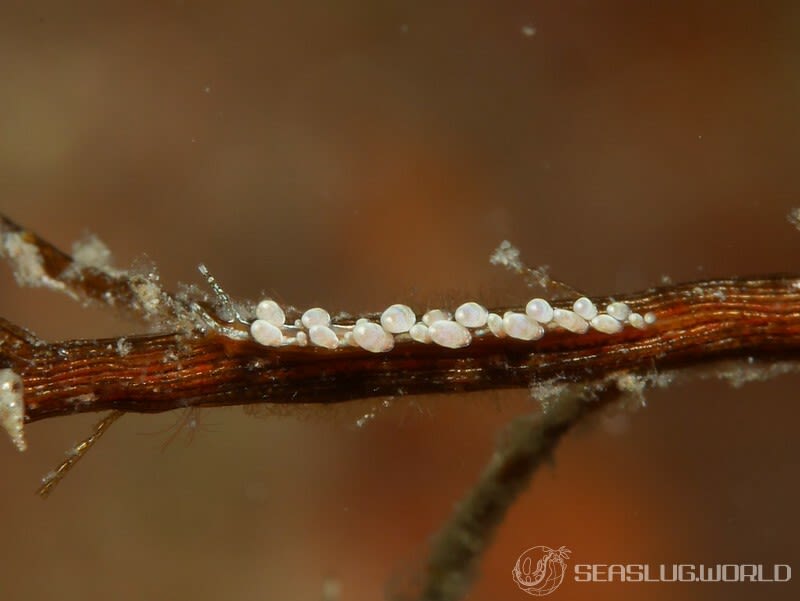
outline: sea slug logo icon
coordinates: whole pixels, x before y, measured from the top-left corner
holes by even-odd
[[[566,561],[571,551],[563,546],[558,549],[554,549],[544,546],[537,546],[528,549],[521,554],[512,571],[512,577],[519,587],[525,592],[534,596],[544,596],[553,592],[563,581],[566,569]]]

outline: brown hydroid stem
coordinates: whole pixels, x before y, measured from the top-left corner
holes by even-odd
[[[642,330],[627,326],[618,334],[609,335],[590,330],[585,335],[553,330],[536,342],[524,342],[508,338],[480,337],[463,349],[455,350],[410,341],[398,343],[392,352],[375,354],[354,347],[332,350],[310,347],[267,348],[246,340],[235,340],[217,333],[199,334],[178,333],[127,337],[125,353],[118,352],[118,339],[68,341],[51,344],[31,344],[19,333],[4,328],[3,361],[23,378],[26,419],[30,422],[59,415],[115,409],[128,412],[159,412],[191,406],[205,407],[259,403],[334,403],[359,398],[526,387],[538,383],[558,381],[592,384],[616,372],[649,373],[725,359],[786,360],[800,357],[800,276],[775,275],[763,277],[712,280],[652,289],[642,293],[614,296],[639,313],[654,312],[658,321]],[[609,298],[592,298],[597,306],[605,306]]]

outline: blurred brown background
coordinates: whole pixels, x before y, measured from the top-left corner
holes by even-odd
[[[800,270],[800,235],[784,219],[790,207],[800,205],[800,10],[797,3],[674,2],[656,9],[639,2],[166,2],[70,3],[4,2],[0,15],[0,210],[66,248],[87,229],[101,236],[123,266],[145,253],[159,264],[165,283],[200,282],[195,266],[203,260],[234,296],[277,295],[296,305],[362,311],[409,299],[419,306],[477,298],[493,302],[525,299],[522,285],[488,266],[487,255],[503,238],[515,241],[531,264],[550,264],[557,276],[591,293],[631,291],[658,283],[731,274]],[[166,448],[180,415],[126,416],[46,502],[34,496],[39,477],[56,465],[69,445],[87,434],[96,415],[56,419],[28,427],[29,451],[22,456],[0,440],[0,599],[60,599],[317,600],[327,578],[339,582],[342,601],[378,599],[412,574],[430,536],[477,475],[504,423],[532,403],[524,391],[396,401],[362,429],[355,422],[380,402],[284,417],[253,418],[236,409],[204,411],[199,429],[183,429]],[[711,381],[650,393],[645,411],[604,418],[570,435],[511,513],[484,562],[472,600],[527,599],[512,582],[511,570],[520,552],[533,545],[568,546],[574,563],[789,563],[799,570],[797,375],[738,389]],[[40,290],[19,290],[3,268],[0,314],[50,339],[128,334],[139,327]],[[566,582],[552,599],[795,599],[798,585],[582,585]]]

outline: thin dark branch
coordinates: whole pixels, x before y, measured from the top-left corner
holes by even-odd
[[[559,401],[541,413],[519,417],[513,420],[477,482],[457,506],[449,519],[433,540],[419,590],[413,592],[413,601],[453,601],[465,596],[477,574],[477,563],[517,496],[525,489],[537,468],[550,457],[561,438],[588,413],[595,411],[620,394],[615,390],[606,390],[589,403],[585,402],[584,390],[573,387],[558,397]]]

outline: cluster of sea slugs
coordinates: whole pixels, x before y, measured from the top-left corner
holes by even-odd
[[[262,300],[256,307],[256,318],[250,325],[251,336],[259,344],[274,347],[291,345],[302,346],[314,346],[330,349],[342,347],[359,347],[368,351],[378,353],[391,351],[397,341],[411,340],[425,344],[432,344],[454,349],[468,346],[473,338],[486,336],[505,337],[528,341],[540,339],[549,330],[565,330],[577,334],[584,334],[591,329],[610,335],[620,332],[626,325],[641,329],[656,321],[653,313],[640,314],[632,311],[624,302],[612,302],[606,306],[606,313],[601,313],[590,299],[582,297],[573,302],[572,309],[555,308],[545,299],[535,298],[528,302],[524,312],[507,311],[502,316],[473,301],[462,304],[453,313],[440,309],[428,310],[419,320],[411,308],[402,304],[394,304],[383,311],[377,320],[363,318],[349,324],[332,323],[330,314],[322,308],[307,309],[293,324],[287,324],[284,310],[273,300]]]

